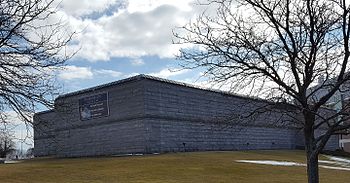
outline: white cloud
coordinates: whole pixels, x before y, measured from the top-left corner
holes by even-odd
[[[131,60],[130,61],[133,66],[140,66],[145,64],[145,62],[140,58],[136,58]]]
[[[66,66],[58,75],[60,79],[66,80],[85,79],[91,79],[96,76],[105,76],[118,77],[122,76],[123,73],[117,71],[105,69],[92,69],[89,67],[80,67],[72,65],[68,66]]]
[[[111,70],[101,69],[99,70],[94,70],[93,72],[99,75],[108,75],[112,77],[118,77],[122,76],[122,73],[117,71]]]
[[[62,19],[67,20],[70,28],[78,32],[74,39],[74,43],[69,48],[75,50],[79,50],[75,58],[80,58],[92,61],[107,61],[114,57],[126,57],[137,58],[150,55],[157,56],[161,58],[170,58],[177,54],[179,49],[185,45],[172,44],[172,30],[176,27],[182,26],[205,9],[205,6],[198,6],[194,5],[195,0],[182,0],[178,1],[164,0],[147,0],[143,1],[133,0],[127,3],[115,0],[111,1],[103,0],[91,0],[75,1],[63,0],[61,8],[56,15],[57,19]],[[119,3],[124,5],[118,9],[108,13],[103,14],[104,11],[109,12],[108,7],[114,6]],[[94,12],[102,12],[102,15],[94,18],[86,16]]]
[[[123,76],[125,77],[126,78],[127,78],[139,75],[141,74],[139,73],[133,72],[135,73],[131,73]]]
[[[147,74],[149,75],[162,78],[168,78],[172,76],[175,76],[183,74],[188,72],[189,70],[184,69],[182,70],[171,70],[166,68],[159,71],[160,72],[151,73]]]
[[[117,0],[78,0],[80,1],[72,0],[63,0],[59,5],[61,6],[59,7],[63,9],[69,14],[75,16],[79,16],[86,15],[90,14],[94,12],[100,12],[106,9],[117,2]]]
[[[170,5],[182,10],[183,11],[189,11],[193,8],[190,6],[194,3],[193,2],[192,0],[175,0],[177,1],[171,0],[152,0],[132,1],[133,0],[129,1],[127,9],[130,12],[144,12],[151,11],[160,6],[165,5]]]
[[[59,78],[63,79],[64,80],[83,79],[89,79],[93,78],[93,73],[91,69],[92,68],[86,67],[68,66],[65,66],[65,69],[63,70],[58,74]]]
[[[77,1],[67,0],[55,1],[57,3],[53,7],[57,6],[57,11],[48,18],[48,24],[65,23],[60,32],[52,41],[55,43],[63,37],[67,37],[71,32],[76,32],[67,49],[62,49],[62,54],[68,54],[77,52],[74,58],[79,59],[84,59],[90,61],[108,61],[114,57],[123,57],[138,58],[144,56],[157,56],[161,58],[171,58],[178,54],[180,48],[187,47],[190,45],[172,44],[173,35],[172,32],[176,27],[180,27],[186,24],[204,10],[209,13],[208,8],[213,9],[212,5],[208,6],[198,6],[198,0],[180,0],[176,1],[170,0],[90,0],[81,0]],[[36,24],[42,25],[42,20]],[[43,30],[51,34],[51,31]]]
[[[126,11],[122,13],[111,16],[102,17],[97,20],[84,20],[87,24],[85,31],[81,34],[78,37],[81,49],[76,56],[92,61],[103,60],[108,60],[112,57],[139,57],[149,55],[157,55],[162,58],[167,57],[173,57],[177,52],[179,48],[179,45],[172,45],[172,30],[176,25],[176,17],[183,16],[174,6],[163,5],[150,12],[139,13],[141,12],[130,13]]]

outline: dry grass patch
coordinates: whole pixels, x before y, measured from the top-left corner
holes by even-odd
[[[125,182],[154,183],[178,182],[195,183],[201,183],[206,182],[210,183],[231,182],[243,183],[258,182],[283,182],[285,183],[306,182],[305,167],[297,167],[262,165],[234,162],[237,160],[272,160],[289,161],[305,163],[304,151],[237,151],[235,152],[205,152],[185,153],[124,157],[83,158],[63,159],[40,159],[27,161],[17,164],[6,164],[0,165],[0,178],[1,182],[21,182],[46,183],[61,182],[108,183],[116,182],[121,183]],[[343,183],[350,181],[350,171],[334,170],[320,168],[321,182]]]

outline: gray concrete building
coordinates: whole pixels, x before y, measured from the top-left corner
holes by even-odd
[[[245,97],[221,91],[205,89],[187,84],[145,75],[140,75],[103,85],[59,96],[55,101],[55,109],[37,113],[34,117],[34,150],[35,156],[47,156],[70,157],[108,155],[131,153],[154,153],[192,151],[243,150],[256,149],[295,149],[303,146],[302,132],[294,121],[293,113],[291,109],[285,112],[290,106],[283,104],[275,104],[264,100]],[[336,136],[331,138],[327,146],[328,150],[338,148],[338,140]]]

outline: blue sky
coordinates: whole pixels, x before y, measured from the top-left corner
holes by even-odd
[[[195,70],[190,70],[182,69],[179,65],[179,61],[174,58],[160,58],[157,56],[143,56],[138,58],[118,57],[112,58],[108,61],[98,62],[91,62],[79,59],[68,61],[66,68],[66,70],[62,71],[58,74],[58,79],[62,88],[63,93],[74,91],[110,82],[140,74],[146,74],[169,79],[191,83],[196,83],[196,81],[205,79],[200,77],[199,69]]]

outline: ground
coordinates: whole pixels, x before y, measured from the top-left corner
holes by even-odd
[[[207,182],[218,183],[231,182],[240,183],[263,182],[269,183],[278,182],[290,183],[301,182],[306,182],[305,166],[279,166],[247,163],[237,162],[237,160],[264,160],[285,161],[301,163],[305,163],[304,151],[237,151],[235,152],[204,152],[182,153],[173,153],[158,155],[132,156],[124,157],[76,158],[60,159],[48,158],[29,160],[14,164],[0,164],[0,178],[1,182],[33,182],[37,183],[44,182],[46,183],[61,182],[108,183],[116,182],[121,183],[127,182],[148,183],[173,183],[177,182],[192,183],[200,183]],[[341,183],[350,181],[350,169],[336,170],[320,168],[320,172],[321,182]],[[326,162],[330,159],[322,155],[319,157]]]

